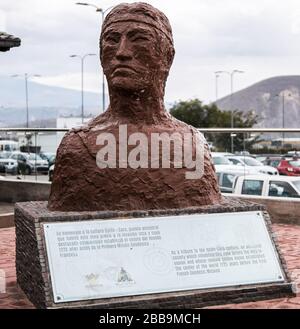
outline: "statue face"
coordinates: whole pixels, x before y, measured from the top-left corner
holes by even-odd
[[[162,55],[160,48],[156,30],[152,27],[141,22],[117,22],[110,25],[103,34],[102,41],[102,65],[110,87],[120,89],[132,91],[140,91],[149,89],[157,83],[160,79],[161,66],[163,66]]]

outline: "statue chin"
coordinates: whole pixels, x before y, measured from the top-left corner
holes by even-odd
[[[149,89],[149,85],[146,84],[143,80],[141,84],[141,79],[139,80],[135,78],[135,79],[129,76],[116,76],[110,80],[109,84],[112,89],[118,91],[127,91],[133,93],[138,93],[145,90]]]

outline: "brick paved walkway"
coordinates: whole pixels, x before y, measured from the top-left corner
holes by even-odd
[[[6,270],[7,290],[5,294],[0,294],[0,308],[33,308],[32,304],[27,299],[22,292],[16,285],[15,260],[15,231],[13,227],[8,229],[0,229],[0,269]],[[279,244],[286,260],[290,271],[300,270],[300,226],[284,225],[274,225],[274,229],[278,237]],[[296,298],[288,298],[265,301],[240,304],[234,304],[211,307],[209,308],[233,308],[237,309],[246,308],[295,308],[300,309],[300,293]]]

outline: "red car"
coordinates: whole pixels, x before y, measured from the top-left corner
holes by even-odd
[[[286,160],[281,160],[277,168],[279,173],[279,174],[283,175],[292,176],[300,176],[300,160],[288,159],[284,159]]]

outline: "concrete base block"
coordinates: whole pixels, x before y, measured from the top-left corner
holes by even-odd
[[[38,308],[142,308],[194,308],[231,303],[237,303],[293,296],[291,282],[285,262],[278,248],[277,242],[272,231],[270,218],[263,206],[233,198],[224,198],[222,204],[202,207],[196,207],[184,209],[142,211],[126,212],[114,211],[102,212],[50,212],[47,208],[47,202],[32,202],[16,204],[15,211],[16,239],[16,260],[17,282],[32,303]],[[42,223],[68,222],[88,220],[132,218],[179,215],[186,214],[203,214],[233,212],[256,211],[263,211],[266,224],[278,255],[285,276],[284,282],[209,289],[203,289],[123,297],[106,298],[54,304],[51,281]]]

